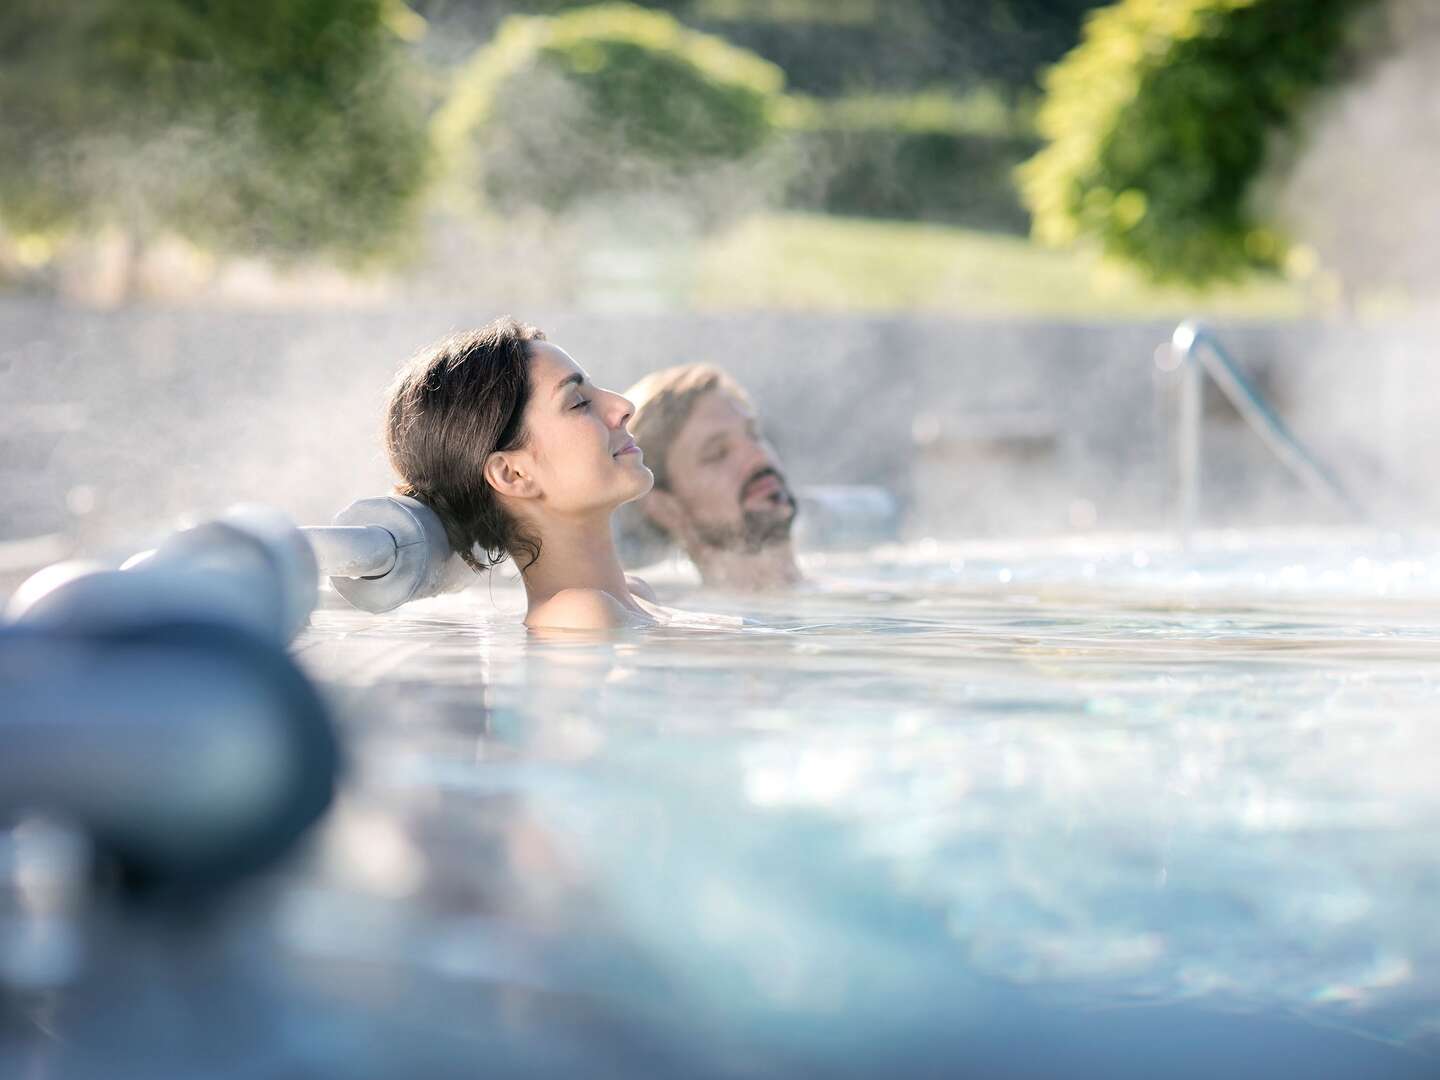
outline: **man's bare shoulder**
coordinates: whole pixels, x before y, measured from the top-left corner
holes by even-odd
[[[559,591],[531,610],[525,620],[525,626],[534,629],[611,629],[635,626],[643,620],[602,589],[572,588]]]

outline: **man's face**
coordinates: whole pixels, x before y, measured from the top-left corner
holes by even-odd
[[[757,416],[744,404],[722,390],[714,390],[699,398],[670,448],[667,463],[669,487],[695,541],[713,548],[738,549],[755,552],[789,537],[797,505],[782,472],[774,449],[759,429]]]

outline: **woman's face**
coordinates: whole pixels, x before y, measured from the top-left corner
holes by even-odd
[[[578,517],[600,510],[610,510],[649,491],[654,479],[626,426],[635,409],[623,396],[594,386],[579,365],[562,349],[543,341],[530,342],[530,397],[524,416],[527,443],[518,453],[529,468],[542,512]]]

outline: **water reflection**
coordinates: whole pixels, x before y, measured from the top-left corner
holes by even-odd
[[[864,580],[757,605],[763,625],[740,632],[632,632],[595,640],[533,640],[483,595],[433,604],[387,619],[323,610],[296,648],[345,716],[356,778],[306,857],[214,924],[192,964],[174,969],[175,927],[94,935],[89,980],[74,994],[67,1021],[78,1045],[120,1047],[123,1033],[164,1033],[153,996],[193,1025],[220,1024],[221,1006],[259,1002],[255,1047],[324,1075],[587,1075],[758,1075],[1433,1076],[1440,1061],[1440,933],[1430,912],[1440,884],[1434,707],[1440,688],[1440,619],[1370,595],[1276,603],[1264,596],[1192,595],[1179,605],[1087,585],[1082,570],[1041,589],[1022,563],[1008,586],[867,567]],[[156,977],[150,1013],[112,1002],[138,963]],[[179,1076],[215,1058],[159,1040],[147,1052]],[[67,1051],[57,1075],[89,1075]]]
[[[1428,718],[1440,628],[1351,605],[1344,618],[1252,609],[1129,611],[1000,596],[950,595],[931,587],[917,603],[871,592],[787,599],[760,631],[581,643],[498,641],[490,657],[494,701],[511,704],[509,726],[494,735],[528,763],[553,766],[515,781],[533,815],[569,849],[571,884],[602,898],[606,933],[643,947],[668,989],[745,1030],[787,1016],[842,1016],[858,1030],[897,1023],[923,994],[963,992],[979,979],[1036,992],[1054,1008],[1191,1002],[1206,1010],[1293,1015],[1434,1051],[1440,992],[1433,975],[1440,936],[1429,928],[1423,896],[1440,881],[1425,841],[1439,817]],[[614,998],[620,987],[602,971],[586,991]]]

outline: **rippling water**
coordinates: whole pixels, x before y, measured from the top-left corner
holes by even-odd
[[[188,983],[171,975],[163,1005],[207,1026],[239,1000],[254,1026],[245,1068],[297,1061],[321,1075],[1105,1076],[1432,1076],[1440,1074],[1440,729],[1440,556],[1384,541],[1301,549],[1217,544],[1198,556],[1147,549],[990,551],[922,545],[812,564],[813,589],[761,601],[668,585],[679,605],[747,614],[745,629],[529,636],[518,626],[519,592],[504,583],[380,618],[331,607],[317,613],[295,651],[337,701],[352,752],[348,790],[308,855],[201,939]],[[101,952],[114,974],[175,947],[170,927]],[[154,1052],[180,1072],[211,1060],[183,1043]]]

